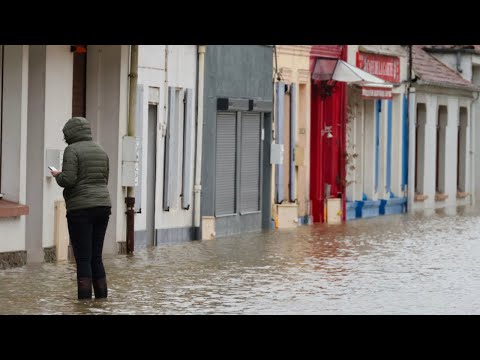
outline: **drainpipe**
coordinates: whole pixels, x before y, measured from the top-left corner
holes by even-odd
[[[458,72],[460,73],[464,72],[463,71],[461,67],[461,55],[460,51],[457,51],[456,54],[456,67]]]
[[[471,103],[470,117],[469,121],[470,125],[470,153],[469,151],[470,159],[470,182],[471,204],[472,206],[475,205],[476,198],[475,173],[476,169],[475,168],[475,160],[476,156],[475,152],[476,146],[475,142],[476,122],[476,105],[480,96],[480,92],[477,92],[477,96]]]
[[[407,115],[408,133],[403,135],[408,137],[407,144],[408,142],[407,157],[407,174],[406,195],[407,197],[406,212],[410,212],[414,203],[415,187],[415,155],[416,141],[415,137],[416,117],[416,96],[415,92],[412,92],[412,74],[413,68],[412,45],[408,45],[409,56],[408,67],[407,92]]]
[[[197,93],[197,131],[196,148],[195,171],[194,198],[194,239],[199,240],[201,239],[201,231],[200,227],[201,213],[201,180],[202,158],[203,131],[204,95],[204,83],[206,45],[198,45],[198,70]]]
[[[138,76],[138,45],[130,45],[130,62],[129,85],[128,131],[127,136],[136,137],[136,109],[137,105],[136,103]],[[125,199],[127,209],[126,212],[127,217],[126,248],[127,254],[133,254],[134,248],[134,222],[135,208],[134,210],[135,200],[134,187],[127,187],[127,196]]]

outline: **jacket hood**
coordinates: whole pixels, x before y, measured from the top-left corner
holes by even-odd
[[[93,139],[90,125],[89,121],[85,118],[81,117],[74,117],[69,119],[65,125],[63,129],[65,140],[69,145],[80,141],[90,141]]]

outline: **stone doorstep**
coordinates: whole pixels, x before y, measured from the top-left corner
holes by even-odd
[[[442,193],[436,193],[435,197],[435,201],[444,201],[448,198],[448,194]]]
[[[471,194],[467,192],[457,192],[457,196],[456,194],[457,199],[462,199],[467,197]]]
[[[2,199],[0,199],[0,218],[13,217],[17,217],[23,215],[28,215],[29,213],[29,208],[28,206],[17,203]]]
[[[417,202],[422,202],[426,200],[427,198],[428,200],[428,195],[420,194],[416,194],[414,198],[414,201]]]

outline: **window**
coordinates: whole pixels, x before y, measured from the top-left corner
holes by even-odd
[[[186,89],[184,93],[183,130],[183,151],[182,188],[182,208],[187,210],[190,209],[192,188],[192,165],[194,161],[193,156],[193,149],[195,128],[193,112],[194,111],[193,104],[193,89]]]
[[[192,172],[195,126],[193,113],[194,109],[193,98],[193,89],[184,89],[173,87],[169,87],[168,98],[168,114],[164,156],[164,175],[163,208],[165,212],[176,207],[179,196],[182,198],[181,203],[181,209],[189,210],[191,204],[192,182]]]
[[[174,87],[169,87],[168,92],[168,111],[167,128],[165,140],[164,163],[163,211],[168,211],[175,206],[175,204],[177,189],[176,185],[178,181],[176,175],[176,171],[178,163],[178,121],[177,114],[178,108],[178,90]]]

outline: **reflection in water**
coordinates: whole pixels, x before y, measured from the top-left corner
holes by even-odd
[[[480,211],[470,208],[460,208],[455,211],[437,211],[430,215],[422,214],[391,216],[353,222],[336,226],[317,225],[300,227],[296,230],[256,233],[208,241],[166,245],[137,251],[133,257],[118,256],[106,258],[105,263],[109,277],[109,299],[96,301],[76,301],[75,267],[69,263],[45,264],[31,264],[21,268],[0,271],[0,314],[452,314],[479,313],[480,277],[480,242],[478,235]]]

